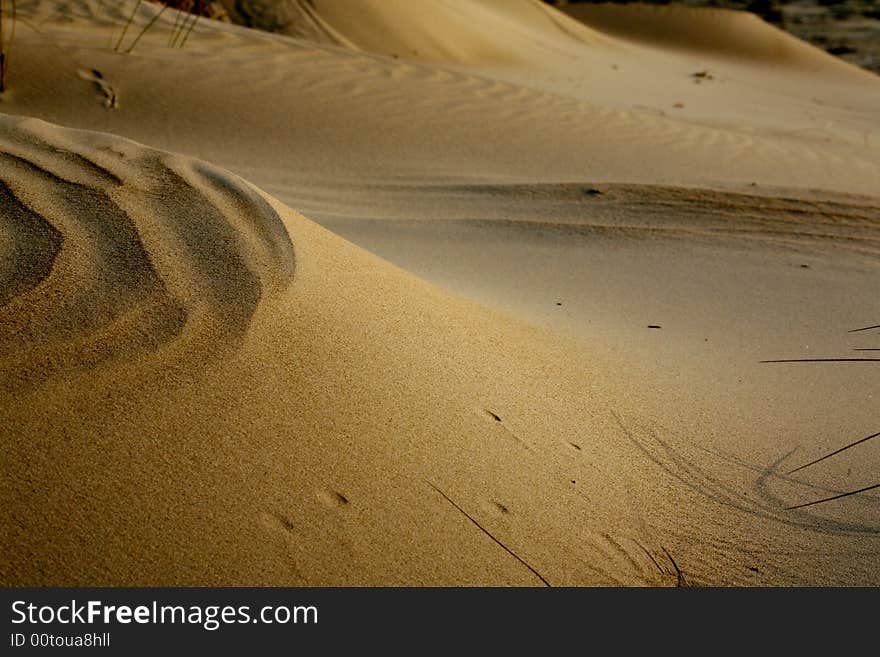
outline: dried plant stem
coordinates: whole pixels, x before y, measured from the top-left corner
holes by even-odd
[[[156,14],[141,31],[129,47],[125,52],[128,54],[132,52],[134,48],[141,38],[159,18],[169,6],[166,2],[162,7]]]
[[[190,24],[179,46],[181,49],[184,46],[190,34],[201,16],[200,14],[196,14]]]
[[[880,325],[872,325],[874,326],[860,327],[862,328],[853,329],[849,331],[850,333],[866,331],[880,328]]]
[[[878,432],[855,441],[848,444],[823,456],[790,471],[788,474],[792,474],[808,467],[816,464],[851,448],[875,438],[880,437],[880,432]]]
[[[179,40],[180,42],[181,37],[185,32],[189,22],[192,16],[185,10],[180,10],[182,14],[182,20],[178,28],[170,45],[173,47],[179,47],[180,45]]]
[[[840,494],[814,501],[796,505],[794,506],[786,507],[786,510],[798,509],[824,503],[830,501],[839,499],[875,489],[880,488],[880,484],[875,484],[859,489],[845,492]]]
[[[6,54],[4,40],[3,23],[4,1],[0,0],[0,92],[5,91],[5,78],[6,58]]]
[[[5,9],[5,0],[0,0],[0,92],[6,91],[7,85],[7,77],[9,62],[9,52],[14,41],[16,24],[16,0],[11,0],[11,23],[10,32],[8,40],[6,39],[3,24],[3,17]]]
[[[118,51],[130,26],[131,25],[138,10],[143,1],[144,0],[138,0],[132,11],[114,48],[115,51]]]
[[[812,358],[808,359],[790,359],[768,360],[759,361],[759,363],[808,363],[831,362],[880,362],[880,359],[876,358]]]
[[[173,47],[174,43],[179,35],[183,25],[185,24],[187,16],[186,12],[181,8],[177,9],[177,14],[168,43],[169,46]]]

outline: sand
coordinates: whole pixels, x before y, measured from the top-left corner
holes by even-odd
[[[538,1],[360,2],[250,2],[271,32],[202,19],[181,49],[168,47],[175,13],[167,10],[129,53],[123,52],[159,9],[143,3],[119,53],[113,49],[133,2],[21,0],[8,84],[0,102],[0,438],[3,457],[0,580],[4,585],[763,586],[880,584],[878,489],[792,509],[877,484],[880,439],[870,439],[793,473],[794,469],[877,432],[877,360],[765,364],[781,359],[876,358],[880,330],[850,331],[880,323],[876,293],[880,250],[880,80],[738,11],[596,6],[566,15]]]

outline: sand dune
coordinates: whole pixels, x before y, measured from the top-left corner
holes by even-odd
[[[102,134],[73,132],[38,122],[4,119],[4,212],[8,254],[31,249],[22,268],[31,278],[7,277],[3,310],[5,514],[3,581],[10,583],[457,583],[542,584],[541,577],[563,582],[658,583],[671,575],[650,561],[661,557],[623,503],[591,511],[590,495],[599,484],[596,446],[589,464],[575,458],[571,420],[544,418],[548,391],[580,386],[576,369],[572,380],[536,379],[537,368],[559,363],[565,350],[536,330],[457,300],[349,246],[218,169]],[[617,543],[626,559],[612,568],[597,567],[585,554]],[[571,524],[591,548],[545,539],[569,535]],[[519,554],[519,560],[490,540],[474,523]],[[529,403],[514,411],[519,394],[529,394]]]
[[[825,87],[835,87],[834,103],[854,109],[867,102],[864,85],[875,88],[872,111],[876,111],[876,76],[815,48],[745,12],[661,6],[594,4],[565,5],[563,13],[537,0],[442,2],[431,0],[419,3],[389,2],[282,1],[250,0],[239,20],[254,27],[354,50],[454,69],[592,103],[654,112],[716,125],[730,119],[741,129],[744,122],[753,129],[765,123],[790,129],[803,118],[804,105],[828,102],[802,77],[822,75]],[[794,105],[779,105],[783,95],[801,101]],[[310,28],[315,21],[326,27],[320,35]]]
[[[771,68],[783,68],[799,69],[813,73],[829,73],[869,84],[876,76],[842,61],[761,20],[758,16],[752,13],[712,8],[690,8],[672,5],[667,6],[643,5],[624,6],[607,3],[567,5],[561,10],[567,15],[575,18],[591,28],[631,41],[654,44],[675,50],[690,51],[728,57]]]
[[[166,47],[174,16],[163,16],[128,57],[105,47],[119,36],[124,14],[118,4],[84,0],[69,5],[70,19],[58,20],[56,3],[33,1],[29,6],[40,31],[19,29],[14,85],[3,109],[57,123],[118,134],[173,151],[183,151],[233,170],[297,207],[304,187],[345,176],[353,183],[453,179],[462,171],[481,181],[596,181],[749,188],[751,184],[873,194],[880,172],[876,128],[880,81],[848,81],[837,74],[823,76],[820,86],[755,68],[711,68],[715,79],[696,84],[692,75],[708,64],[663,50],[591,48],[558,72],[486,65],[451,68],[319,45],[206,21],[184,52]],[[81,75],[96,69],[115,94],[119,111],[105,111],[106,93]],[[147,2],[141,7],[140,26],[150,21],[156,10]],[[492,148],[485,148],[486,116],[491,116]],[[332,153],[345,152],[344,168]],[[223,51],[222,67],[212,58]]]
[[[62,373],[100,365],[105,359],[129,357],[156,349],[187,334],[219,333],[237,342],[262,296],[283,287],[293,278],[294,254],[282,222],[266,202],[249,188],[214,170],[140,148],[122,140],[92,136],[92,149],[84,150],[71,145],[64,135],[36,121],[20,121],[3,134],[4,198],[13,218],[7,221],[9,263],[17,265],[4,282],[5,351],[10,355],[4,368],[4,385],[11,390]]]
[[[21,0],[19,29],[0,121],[0,440],[3,452],[0,581],[7,585],[232,584],[285,585],[873,585],[880,582],[876,489],[821,505],[791,508],[873,484],[880,444],[870,440],[796,473],[795,468],[875,432],[872,362],[848,368],[794,369],[758,363],[765,359],[848,355],[871,347],[875,333],[846,331],[876,324],[880,82],[739,13],[591,7],[573,19],[540,2],[242,2],[238,17],[285,35],[203,20],[182,50],[167,46],[175,16],[167,11],[127,55],[127,46],[159,9],[144,2],[119,53],[113,49],[131,5],[99,0]]]
[[[341,0],[285,0],[278,2],[258,1],[226,4],[240,22],[259,29],[390,56],[439,63],[482,64],[491,63],[533,67],[557,61],[582,45],[598,45],[608,41],[603,35],[568,18],[542,3],[529,0],[479,0],[475,2],[446,2],[431,0],[415,3],[398,0],[367,0],[354,4]]]

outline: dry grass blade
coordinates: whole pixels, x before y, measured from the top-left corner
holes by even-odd
[[[792,474],[824,460],[842,452],[874,438],[880,436],[880,432],[876,433],[858,440],[823,456],[817,459],[790,471],[788,474]]]
[[[187,18],[187,14],[183,9],[177,8],[177,14],[169,39],[168,46],[173,47]]]
[[[4,39],[3,19],[4,5],[3,0],[0,0],[0,92],[5,91],[5,76],[6,54]]]
[[[682,572],[678,566],[674,559],[665,547],[661,546],[661,550],[662,549],[673,566],[675,570],[677,576],[677,580],[676,587],[686,587],[687,583],[684,577]]]
[[[871,362],[880,361],[880,359],[874,358],[867,358],[862,357],[858,358],[813,358],[791,359],[780,359],[766,360],[758,361],[761,363],[807,363],[830,362]],[[850,330],[849,333],[860,332],[880,328],[880,325],[873,325]],[[854,351],[880,351],[880,349],[868,348],[855,348]]]
[[[201,16],[198,14],[196,14],[189,25],[188,29],[187,29],[179,46],[181,49],[184,46],[190,34]]]
[[[786,359],[768,360],[758,361],[761,363],[806,363],[829,362],[880,362],[880,359],[876,358],[816,358],[812,359]]]
[[[851,333],[865,331],[880,328],[880,325],[876,325],[872,326],[870,326],[854,329],[847,332]]]
[[[551,587],[551,584],[533,567],[499,540],[446,494],[431,482],[427,482],[431,487],[464,516],[495,543],[513,557],[530,571],[547,587]]]
[[[187,33],[190,21],[194,17],[186,10],[180,10],[183,16],[182,20],[171,44],[172,47],[182,47],[183,36]]]
[[[123,28],[122,32],[114,48],[115,51],[118,51],[121,45],[128,30],[131,25],[138,10],[143,1],[144,0],[138,0],[132,11],[126,23]]]
[[[880,483],[878,483],[867,487],[852,491],[847,492],[826,498],[785,508],[787,510],[792,510],[816,505],[838,499],[854,495],[874,489],[880,488]]]
[[[11,0],[11,26],[8,42],[5,38],[5,33],[3,27],[3,17],[5,9],[5,1],[0,0],[0,93],[5,92],[7,85],[7,78],[9,62],[9,53],[15,38],[15,32],[17,20],[16,11],[16,0]]]
[[[126,54],[130,54],[136,45],[142,37],[162,15],[169,6],[166,2],[162,7],[147,24],[141,31],[126,51]]]

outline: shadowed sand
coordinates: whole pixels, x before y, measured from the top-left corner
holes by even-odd
[[[872,363],[790,364],[758,361],[858,357],[852,350],[876,348],[879,217],[878,80],[741,15],[598,7],[577,21],[537,1],[425,3],[324,1],[276,3],[282,13],[306,17],[289,36],[202,21],[181,50],[166,46],[175,16],[167,11],[128,56],[107,48],[127,17],[119,2],[23,0],[10,88],[0,103],[0,441],[3,455],[0,581],[8,585],[677,585],[879,584],[877,464],[876,370]],[[735,29],[741,40],[706,43],[709,29]],[[152,21],[158,7],[142,3],[133,30]],[[655,17],[675,41],[659,39],[647,27]]]
[[[33,234],[49,235],[30,254],[32,280],[11,279],[13,293],[2,309],[4,378],[3,409],[6,582],[353,583],[529,583],[536,576],[509,555],[523,553],[558,582],[648,583],[664,580],[644,552],[653,548],[623,501],[591,510],[590,494],[598,484],[594,465],[573,460],[566,440],[585,417],[544,420],[548,401],[562,417],[571,407],[547,400],[547,385],[575,401],[578,379],[535,381],[536,368],[560,362],[566,352],[541,332],[455,299],[359,251],[218,169],[101,134],[72,132],[32,120],[3,120],[5,231],[22,223]],[[612,568],[593,564],[587,555],[620,541],[625,559]],[[470,530],[464,513],[506,549]],[[577,544],[545,539],[568,535],[576,525]],[[21,251],[25,239],[11,239],[6,248]],[[619,539],[605,537],[613,526],[623,531]],[[487,417],[487,405],[505,421]]]
[[[263,198],[229,175],[206,166],[145,149],[122,140],[92,135],[90,148],[36,121],[11,122],[0,139],[4,205],[9,212],[7,254],[16,269],[9,272],[2,311],[4,359],[3,384],[10,392],[54,375],[94,367],[105,360],[153,350],[186,334],[218,333],[224,336],[213,349],[221,352],[229,340],[239,341],[263,293],[283,288],[293,278],[294,255],[282,222]]]

